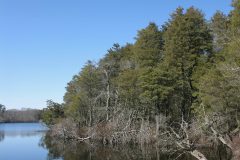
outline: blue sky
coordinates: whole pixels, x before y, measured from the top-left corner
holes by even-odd
[[[26,107],[39,108],[43,108],[47,99],[52,99],[58,102],[62,102],[62,98],[65,92],[66,85],[71,79],[73,75],[79,72],[87,60],[99,60],[113,44],[117,42],[123,45],[127,42],[134,42],[137,31],[147,26],[149,22],[154,22],[161,25],[168,20],[170,14],[179,6],[186,8],[190,6],[195,6],[203,11],[208,19],[218,10],[228,13],[231,8],[231,0],[0,0],[0,99],[0,103],[5,105],[8,108],[22,108]]]

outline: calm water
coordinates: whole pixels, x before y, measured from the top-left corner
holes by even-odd
[[[43,160],[47,159],[48,151],[49,150],[45,149],[39,145],[40,139],[45,135],[46,129],[44,126],[38,123],[10,123],[8,124],[0,124],[0,159],[3,160]]]
[[[85,143],[81,143],[60,141],[55,139],[50,138],[47,134],[47,128],[42,125],[38,123],[12,123],[10,124],[0,124],[0,160],[171,160],[177,158],[172,155],[167,155],[159,152],[159,149],[153,146],[143,147],[135,146],[125,146],[105,147],[101,145],[96,145]],[[229,159],[227,155],[223,151],[219,150],[209,150],[205,153],[209,160],[225,160]],[[196,160],[188,155],[180,157],[179,160]]]

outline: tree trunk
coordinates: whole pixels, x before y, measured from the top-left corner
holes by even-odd
[[[91,110],[93,110],[91,105],[89,112],[89,127],[91,127],[93,123],[92,114],[93,111]]]
[[[110,99],[110,86],[108,81],[107,88],[107,94],[106,107],[106,121],[110,120],[109,119],[109,113]]]
[[[156,124],[156,137],[158,137],[159,133],[159,117],[161,116],[157,115],[155,116]]]
[[[106,121],[110,120],[109,119],[109,114],[110,100],[110,85],[108,72],[105,70],[104,71],[106,78],[107,83],[106,86]]]

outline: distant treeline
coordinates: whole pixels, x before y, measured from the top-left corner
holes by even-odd
[[[38,122],[40,119],[41,114],[41,110],[35,109],[29,109],[15,110],[17,109],[6,110],[4,106],[4,110],[1,106],[0,116],[0,122],[10,123],[19,122]]]

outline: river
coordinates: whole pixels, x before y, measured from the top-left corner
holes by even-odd
[[[144,147],[136,146],[112,146],[110,147],[88,143],[79,143],[66,141],[62,141],[53,139],[47,135],[47,128],[43,125],[39,123],[2,123],[0,126],[0,160],[156,160],[170,160],[175,159],[177,155],[170,155],[159,152],[159,149],[153,146]],[[223,151],[219,150],[207,150],[206,153],[208,160],[228,160],[229,158]],[[177,159],[181,160],[196,160],[189,155],[183,155]]]

